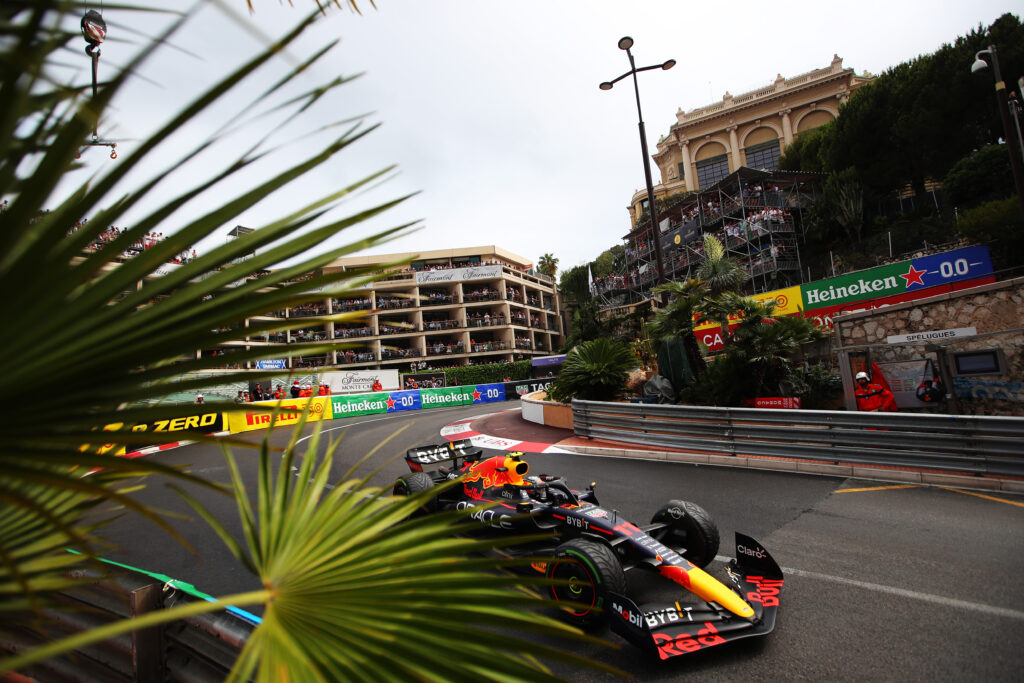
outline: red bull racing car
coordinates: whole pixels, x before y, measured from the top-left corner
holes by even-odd
[[[411,472],[396,480],[394,494],[410,495],[429,490],[450,479],[461,478],[461,484],[441,490],[431,501],[427,510],[471,509],[473,517],[491,529],[513,533],[550,531],[551,543],[526,549],[531,555],[553,557],[554,561],[530,566],[552,578],[551,593],[569,620],[583,627],[607,621],[614,632],[663,659],[694,652],[735,640],[768,634],[773,629],[784,579],[780,568],[763,546],[748,536],[736,533],[736,557],[725,566],[729,586],[703,570],[718,553],[719,533],[707,512],[693,502],[670,500],[655,513],[649,525],[638,526],[598,503],[593,483],[585,490],[570,489],[562,478],[544,474],[532,477],[521,452],[484,458],[482,450],[465,440],[410,449],[405,456]],[[626,595],[625,571],[644,570],[682,586],[695,598],[639,605]]]

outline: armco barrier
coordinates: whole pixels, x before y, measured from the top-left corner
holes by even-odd
[[[134,632],[128,635],[79,648],[69,654],[48,659],[18,672],[37,681],[101,683],[112,681],[187,681],[194,683],[214,683],[225,679],[254,626],[229,612],[213,612]],[[42,625],[38,617],[7,615],[0,623],[0,652],[21,652],[65,636],[175,605],[193,598],[142,573],[123,571],[98,583],[85,584],[60,593],[54,604],[43,609],[41,617],[50,619],[49,625]],[[88,572],[78,571],[71,573],[75,578],[98,577]]]
[[[858,463],[874,465],[923,468],[973,474],[1024,476],[1024,418],[891,413],[868,413],[837,411],[781,410],[572,401],[575,435],[628,443],[737,456],[762,456],[804,459],[834,463]]]

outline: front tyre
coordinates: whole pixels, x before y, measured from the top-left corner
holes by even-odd
[[[435,485],[430,475],[424,472],[413,472],[399,478],[395,483],[393,489],[393,495],[400,496],[411,496],[431,490]],[[420,509],[420,513],[427,513],[436,511],[437,503],[436,498],[430,498],[428,502]]]
[[[561,543],[555,550],[555,560],[549,563],[546,572],[548,579],[558,581],[550,586],[553,599],[561,603],[570,602],[579,604],[561,606],[568,621],[582,627],[599,623],[605,618],[603,610],[608,592],[625,593],[626,585],[624,571],[618,559],[607,545],[578,538]]]
[[[703,569],[714,559],[719,550],[720,540],[718,528],[708,512],[698,505],[689,501],[671,500],[655,513],[651,520],[652,524],[665,524],[666,526],[649,534],[667,546],[681,552],[688,561]]]

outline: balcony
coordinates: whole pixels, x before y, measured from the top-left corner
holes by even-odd
[[[381,361],[420,357],[424,354],[418,349],[414,348],[381,348]]]
[[[456,354],[460,354],[465,352],[464,344],[460,341],[453,343],[427,343],[426,348],[426,356],[436,356]]]
[[[395,325],[380,323],[378,326],[378,334],[381,335],[407,334],[411,333],[415,333],[419,331],[419,326],[413,324],[399,325]]]
[[[487,342],[477,343],[475,342],[471,344],[471,349],[473,353],[478,353],[496,351],[503,351],[508,349],[507,345],[503,342]]]
[[[339,299],[332,300],[332,309],[334,313],[362,310],[371,310],[371,300],[366,296],[365,298]]]
[[[502,326],[506,324],[505,315],[491,315],[488,313],[482,314],[467,315],[467,327],[479,327]]]
[[[323,316],[328,315],[328,310],[326,305],[309,303],[294,307],[289,310],[289,318],[297,318],[319,316]]]
[[[444,319],[446,320],[424,320],[423,325],[423,332],[431,332],[462,328],[464,326],[460,320]]]
[[[474,290],[470,292],[464,292],[463,297],[463,301],[466,303],[473,303],[491,301],[497,301],[501,299],[499,291],[495,290]]]
[[[413,308],[417,305],[413,299],[405,297],[391,297],[377,296],[376,301],[376,305],[378,309],[383,310],[402,309]]]
[[[348,328],[336,329],[334,335],[336,339],[344,339],[373,336],[373,328],[366,326],[368,327],[354,328]]]
[[[357,352],[350,349],[343,353],[339,353],[337,360],[338,364],[366,363],[373,362],[377,360],[374,353],[365,351]]]
[[[431,306],[448,305],[458,303],[456,296],[452,294],[443,294],[434,292],[436,293],[421,293],[420,306]]]

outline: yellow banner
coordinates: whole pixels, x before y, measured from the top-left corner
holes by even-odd
[[[767,292],[747,297],[746,298],[763,304],[768,301],[775,300],[777,304],[775,314],[779,316],[786,316],[798,313],[802,302],[800,285]],[[719,327],[718,323],[705,322],[694,327],[694,331],[697,332],[712,328]],[[729,315],[729,323],[734,324],[740,320],[739,316]]]
[[[276,416],[270,412],[239,411],[227,413],[229,432],[236,433],[264,429],[271,426],[275,427],[292,425],[297,424],[308,402],[310,406],[307,421],[316,421],[321,420],[329,405],[329,397],[313,397],[308,399],[287,399],[279,401],[270,401],[260,402],[260,405],[281,406],[281,410]]]

